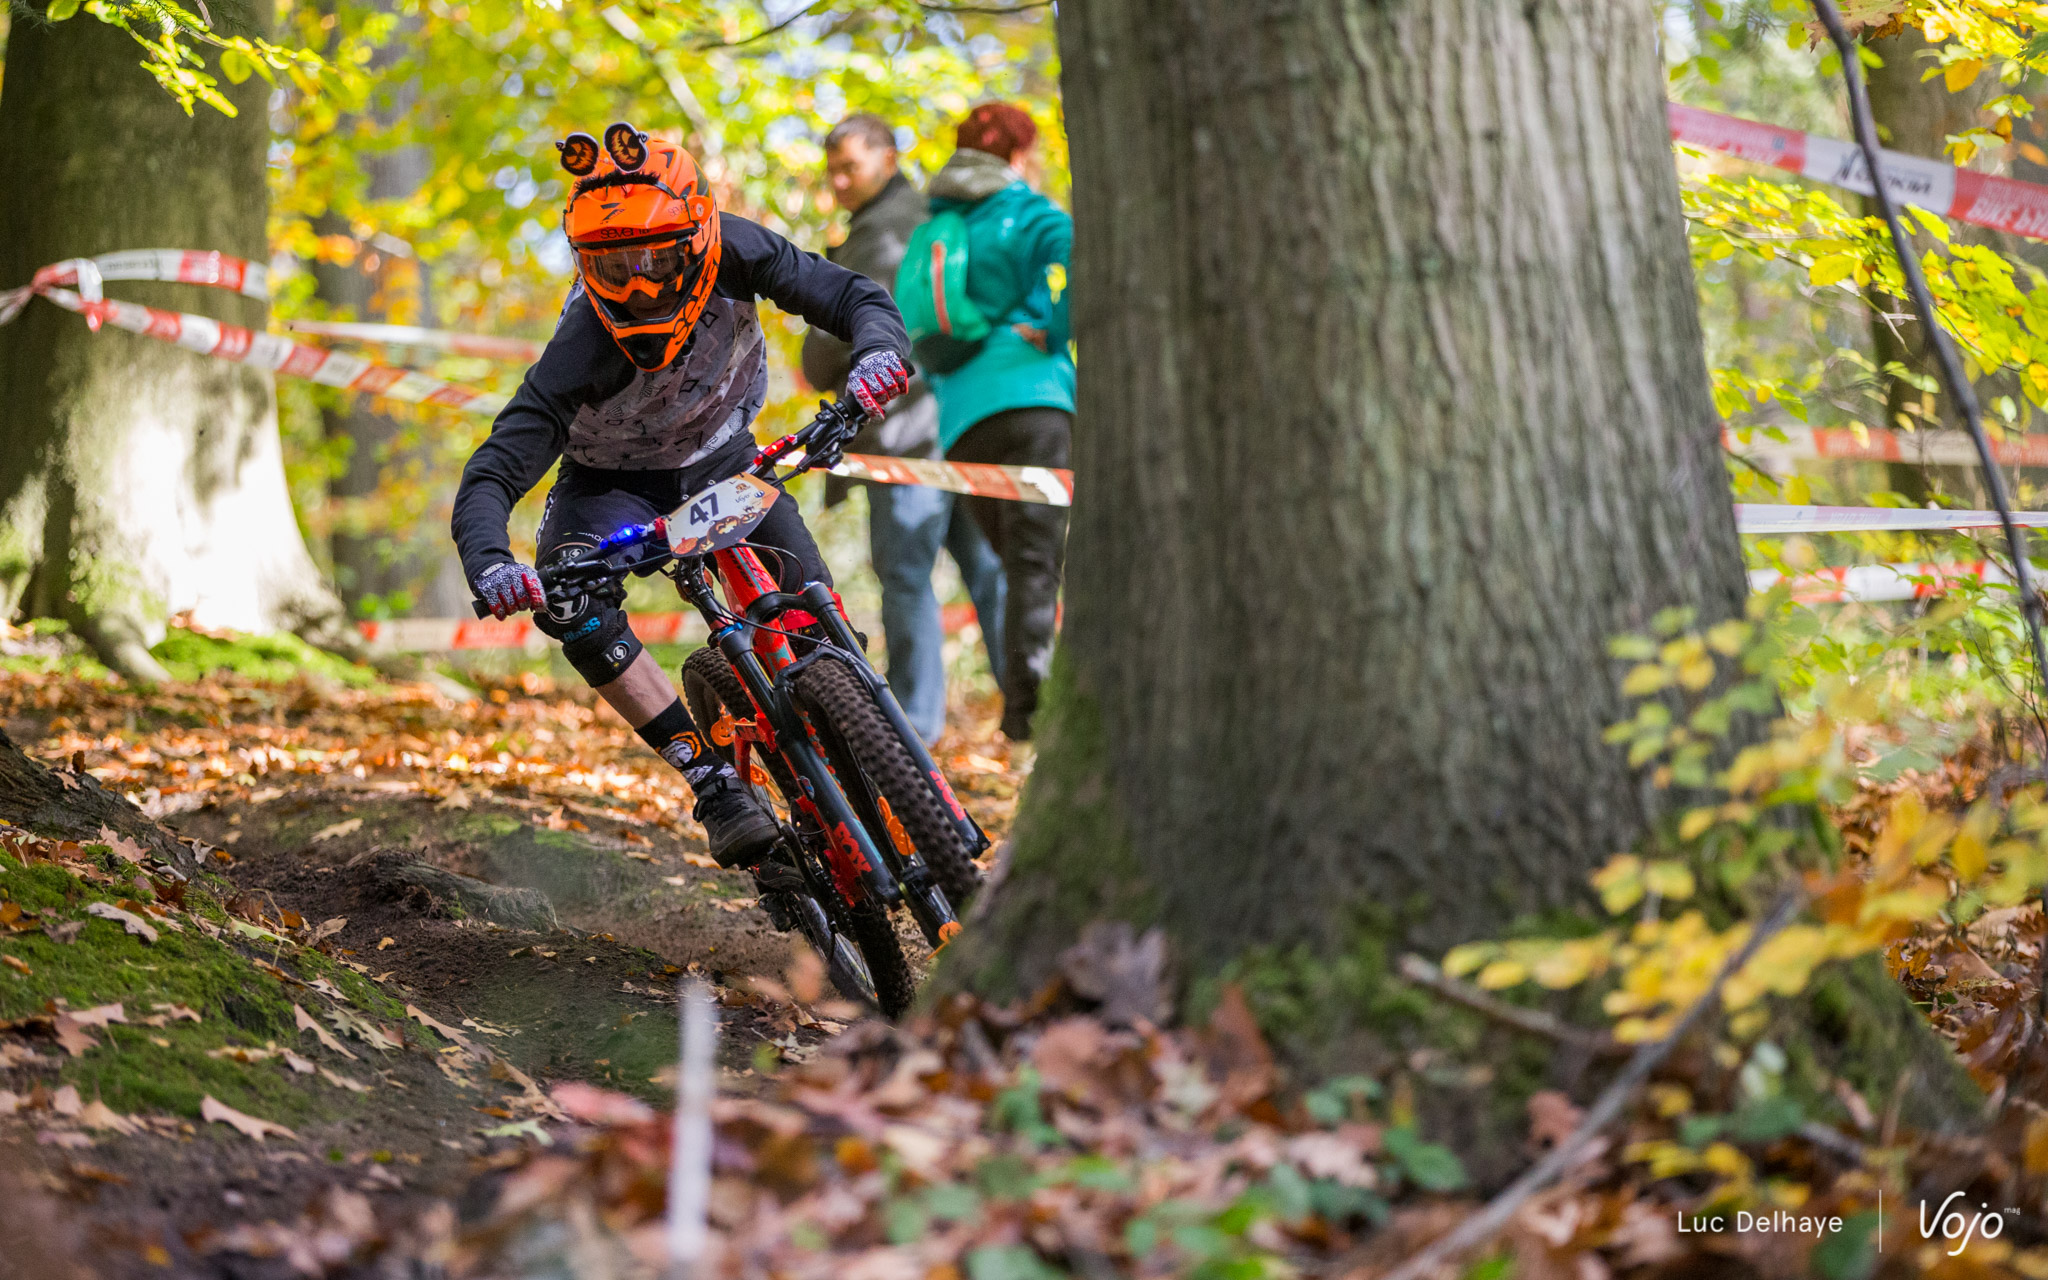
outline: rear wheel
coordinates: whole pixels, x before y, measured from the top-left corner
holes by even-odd
[[[931,872],[956,912],[963,909],[979,886],[982,877],[958,829],[946,811],[931,781],[924,777],[892,726],[875,702],[865,683],[839,659],[823,658],[803,669],[792,683],[796,700],[817,731],[831,761],[846,787],[865,787],[884,831],[875,834],[888,840],[906,860],[914,854]]]
[[[847,998],[872,1004],[892,1019],[910,1006],[915,992],[915,981],[885,909],[871,898],[857,905],[846,903],[830,884],[829,874],[809,877],[824,887],[811,894],[791,894],[790,910],[808,941],[823,957],[835,987]],[[682,667],[683,697],[702,734],[727,763],[735,763],[733,727],[736,720],[753,718],[756,711],[744,685],[720,652],[707,646],[689,654]],[[786,763],[776,753],[756,751],[749,756],[764,773],[798,829],[808,826],[791,799],[803,793]],[[803,833],[820,847],[811,863],[830,862],[823,832]],[[764,801],[774,794],[757,779],[750,780]],[[858,949],[857,957],[843,953],[848,937]]]

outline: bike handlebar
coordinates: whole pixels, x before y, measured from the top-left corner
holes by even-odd
[[[829,458],[834,462],[866,419],[866,413],[857,402],[820,401],[819,410],[809,424],[761,449],[748,473],[772,480],[775,463],[800,447],[806,451],[805,459],[781,479],[786,481]],[[619,529],[583,557],[536,570],[545,589],[590,576],[612,576],[613,566],[604,563],[604,556],[648,540],[662,529],[662,521]],[[491,615],[491,607],[480,598],[472,598],[472,609],[478,619]]]

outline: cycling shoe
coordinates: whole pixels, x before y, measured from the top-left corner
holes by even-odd
[[[698,793],[693,815],[705,830],[711,856],[724,868],[748,866],[761,860],[779,839],[780,831],[774,819],[735,778],[719,778]]]

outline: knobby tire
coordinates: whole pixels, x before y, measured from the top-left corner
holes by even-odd
[[[844,902],[836,892],[830,892],[820,901],[835,928],[845,930],[863,955],[875,986],[875,998],[884,1016],[894,1018],[910,1007],[917,986],[887,911],[871,897],[856,906]],[[737,718],[753,719],[754,706],[744,684],[719,651],[706,646],[691,653],[682,666],[684,699],[707,745],[731,765],[737,761],[732,745],[713,742],[710,730],[728,710]],[[793,799],[803,794],[798,782],[777,754],[758,750],[749,754],[767,770],[793,816],[799,813]],[[866,999],[864,993],[841,991],[851,1000]]]
[[[832,732],[821,735],[829,749],[844,744],[859,772],[886,803],[957,913],[961,915],[981,883],[981,873],[930,780],[925,778],[860,678],[836,658],[822,658],[802,670],[792,683],[798,704],[815,723],[822,721]],[[889,832],[872,833],[878,841],[891,839]],[[845,763],[834,759],[835,769]]]

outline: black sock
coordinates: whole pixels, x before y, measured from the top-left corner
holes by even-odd
[[[705,746],[683,701],[678,697],[665,709],[635,732],[666,761],[681,772],[693,791],[699,791],[720,774],[730,772],[730,766]]]

